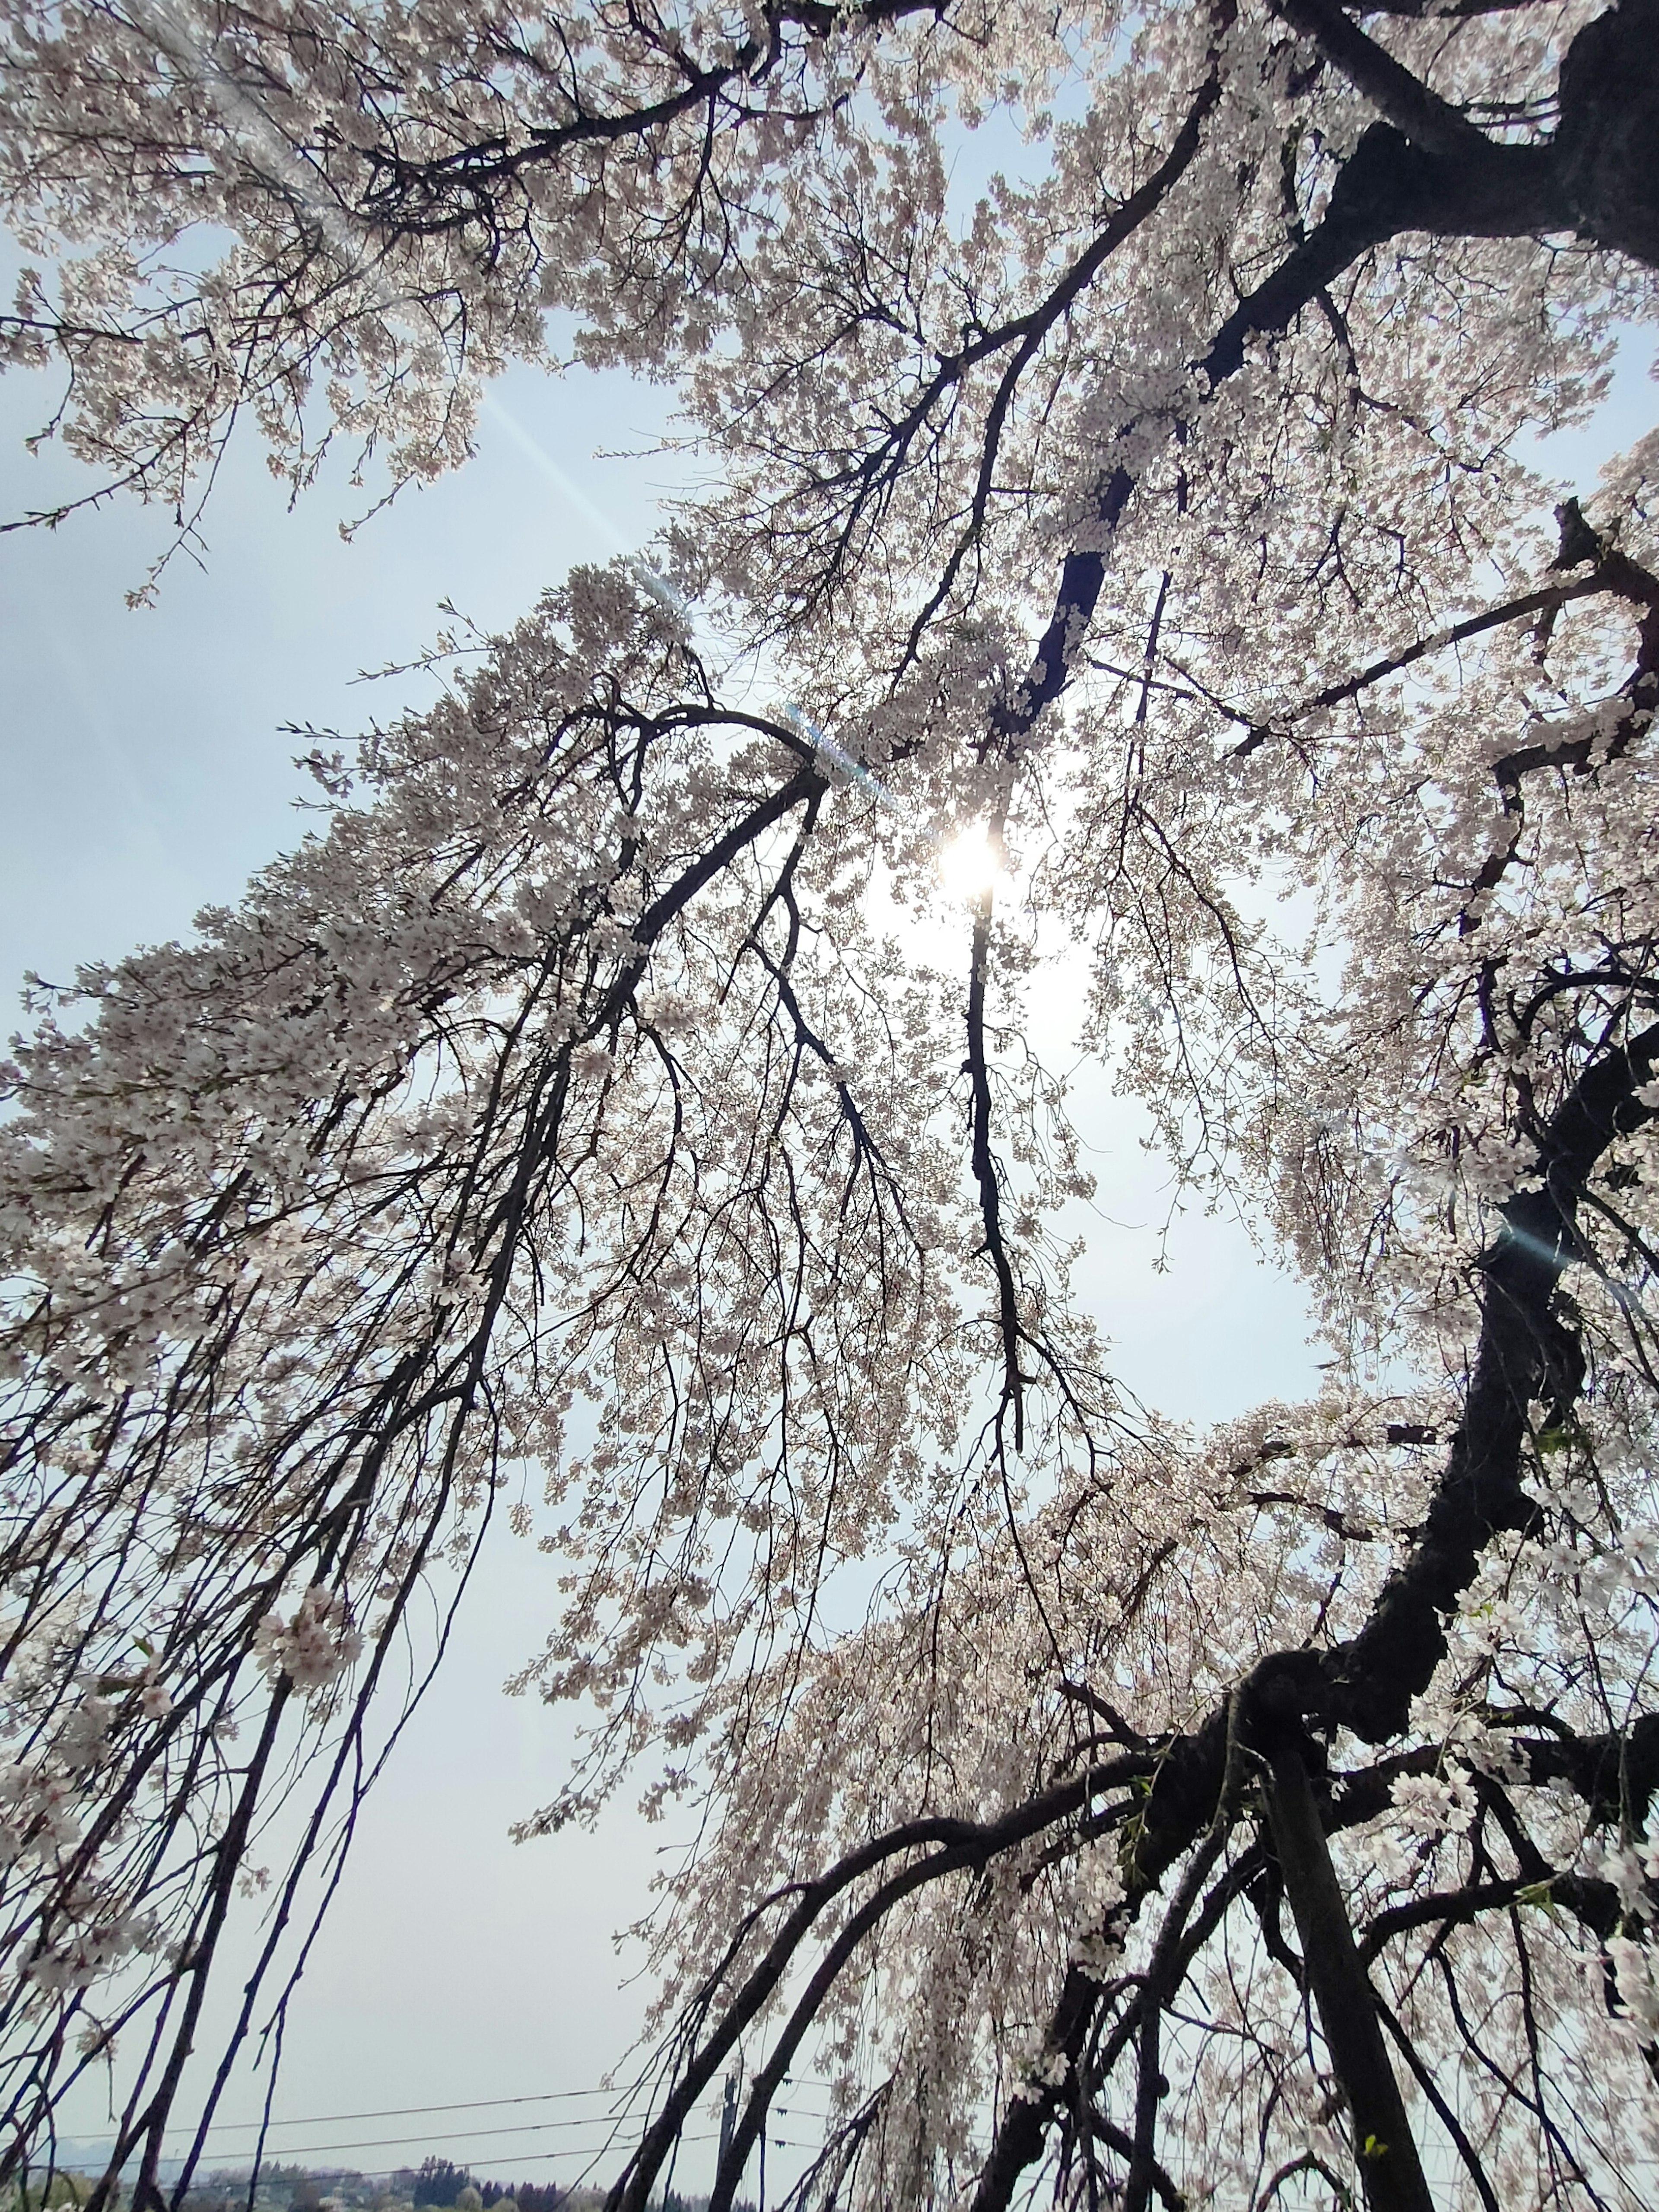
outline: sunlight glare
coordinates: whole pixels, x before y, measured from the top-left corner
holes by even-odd
[[[939,851],[937,863],[940,881],[948,896],[955,902],[972,905],[993,890],[1004,870],[1001,855],[983,826],[969,826],[944,843]]]

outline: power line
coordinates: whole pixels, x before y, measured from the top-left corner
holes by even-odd
[[[284,2146],[272,2154],[279,2160],[305,2156],[329,2154],[344,2151],[400,2147],[421,2148],[450,2140],[446,2135],[414,2138],[401,2135],[396,2137],[368,2140],[325,2146]],[[518,2127],[485,2131],[476,2138],[482,2142],[505,2136],[574,2128],[589,2129],[605,2125],[609,2116],[601,2115],[592,2120],[586,2118],[531,2124]],[[616,2114],[611,2128],[621,2127],[629,2116],[625,2112]],[[234,2152],[222,2151],[215,2154],[227,2156],[240,2154]],[[245,2154],[252,2155],[251,2147]]]
[[[602,2087],[563,2092],[544,2093],[404,2108],[392,2108],[321,2116],[298,2116],[283,2119],[272,2119],[268,2124],[272,2128],[340,2124],[362,2120],[398,2117],[424,2117],[434,2113],[608,2096],[614,2093]],[[246,2129],[254,2124],[228,2121],[216,2124],[216,2129]]]
[[[347,2151],[405,2146],[417,2148],[449,2139],[443,2137],[414,2139],[397,2137],[339,2145],[293,2147],[283,2154],[283,2158],[332,2157]],[[506,2154],[528,2161],[558,2156],[580,2156],[594,2154],[611,2146],[625,2115],[620,2117],[603,2143],[593,2147],[563,2144],[537,2151],[517,2151]],[[552,2128],[590,2128],[597,2124],[580,2120],[543,2124],[521,2130],[493,2130],[474,2139],[477,2142],[495,2141],[503,2136],[530,2132],[544,2132]],[[812,2149],[821,2146],[775,2136],[768,2139],[780,2148]],[[681,2142],[702,2142],[716,2141],[716,2130],[681,2136]],[[469,2147],[450,2152],[451,2163],[478,2157],[477,2150]],[[495,2154],[489,2154],[488,2162],[494,2162]],[[236,2153],[222,2153],[222,2156],[236,2156]]]
[[[562,2092],[530,2094],[502,2098],[467,2100],[404,2108],[383,2108],[342,2114],[301,2116],[270,2119],[266,2131],[313,2126],[342,2124],[386,2118],[422,2118],[447,2112],[514,2107],[551,2101],[568,2101],[613,2096],[615,2093],[600,2086],[591,2088]],[[214,2124],[209,2133],[257,2131],[257,2123],[227,2120]],[[830,2081],[798,2076],[793,2085],[797,2091],[829,2088]],[[301,2154],[296,2149],[275,2147],[272,2155],[283,2156]],[[547,2125],[580,2125],[583,2121],[541,2124]],[[772,2110],[783,2112],[790,2108],[777,2104]]]
[[[509,2154],[523,2165],[554,2158],[589,2158],[599,2155],[611,2146],[611,2138],[602,2143],[591,2146],[561,2145],[541,2150],[530,2150]],[[684,2136],[681,2140],[687,2142],[709,2142],[716,2139],[714,2131]],[[295,2156],[321,2156],[333,2154],[313,2150],[301,2150],[289,2154]],[[457,2160],[470,2160],[477,2154],[471,2150],[464,2149],[453,2154]],[[333,2147],[337,2149],[376,2147],[362,2145]],[[326,2168],[319,2178],[328,2178]]]

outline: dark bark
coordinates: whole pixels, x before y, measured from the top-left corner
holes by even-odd
[[[1343,1647],[1273,1653],[1259,1663],[1231,1703],[1166,1746],[1127,1864],[1133,1909],[1213,1826],[1228,1790],[1229,1758],[1240,1725],[1270,1755],[1272,1824],[1316,2002],[1353,2117],[1368,2197],[1377,2212],[1426,2212],[1430,2203],[1371,1994],[1323,1839],[1326,1817],[1308,1781],[1301,1731],[1346,1729],[1374,1745],[1399,1737],[1446,1650],[1445,1625],[1495,1536],[1533,1525],[1538,1509],[1522,1481],[1531,1406],[1562,1419],[1582,1382],[1582,1356],[1553,1308],[1561,1273],[1577,1254],[1576,1219],[1592,1169],[1615,1136],[1650,1118],[1633,1094],[1659,1064],[1658,1025],[1594,1062],[1537,1137],[1540,1187],[1510,1199],[1481,1262],[1482,1324],[1467,1402],[1423,1527],[1356,1637]],[[1277,338],[1363,255],[1403,234],[1505,237],[1568,233],[1659,267],[1659,160],[1655,159],[1659,0],[1624,0],[1577,39],[1560,76],[1561,125],[1554,139],[1522,146],[1496,142],[1420,83],[1326,0],[1286,0],[1282,13],[1362,88],[1381,112],[1339,175],[1322,219],[1219,328],[1198,366],[1212,391],[1241,368],[1253,340]],[[994,738],[1017,744],[1065,689],[1070,664],[1103,590],[1113,535],[1136,489],[1130,471],[1103,466],[1085,530],[1063,564],[1052,612],[1024,684],[992,718]],[[1659,1716],[1619,1737],[1528,1741],[1530,1777],[1568,1779],[1598,1820],[1639,1814],[1659,1784]],[[975,2212],[1006,2206],[1042,2148],[1060,2094],[1042,2090],[1009,2108],[980,2176]],[[1048,2046],[1075,2068],[1097,2013],[1097,1984],[1074,1967],[1066,1975]],[[1158,2091],[1155,2064],[1141,2082],[1142,2107]],[[1593,1923],[1606,1900],[1577,1900]]]
[[[1025,2096],[1012,2105],[998,2129],[972,2201],[971,2212],[1001,2212],[1010,2201],[1021,2173],[1040,2155],[1057,2099],[1052,2089]],[[1048,2038],[1049,2050],[1066,2058],[1068,2071],[1078,2063],[1098,2000],[1098,1984],[1076,1966],[1068,1969]]]
[[[1082,2110],[1133,2037],[1141,2061],[1128,2200],[1179,2202],[1178,2188],[1153,2155],[1160,2075],[1153,2015],[1171,2003],[1193,1955],[1236,1897],[1257,1882],[1258,1861],[1233,1868],[1188,1936],[1185,1924],[1205,1874],[1231,1834],[1248,1748],[1266,1755],[1273,1778],[1268,1808],[1282,1879],[1302,1939],[1305,1974],[1354,2123],[1369,2199],[1377,2212],[1427,2212],[1428,2205],[1376,2007],[1323,1841],[1326,1830],[1374,1816],[1401,1773],[1427,1771],[1427,1753],[1401,1752],[1347,1779],[1328,1804],[1309,1784],[1306,1758],[1339,1725],[1376,1743],[1404,1734],[1413,1698],[1426,1688],[1447,1648],[1445,1623],[1495,1534],[1528,1524],[1537,1509],[1522,1484],[1530,1406],[1563,1419],[1583,1379],[1577,1346],[1552,1309],[1559,1274],[1577,1252],[1576,1219],[1590,1175],[1614,1137],[1653,1118],[1635,1094],[1659,1066],[1659,1024],[1595,1058],[1536,1134],[1539,1187],[1510,1200],[1483,1260],[1483,1322],[1468,1398],[1422,1529],[1348,1644],[1268,1654],[1198,1729],[1083,1775],[988,1825],[927,1820],[877,1841],[806,1889],[788,1926],[687,2069],[611,2202],[641,2208],[662,2156],[732,2042],[775,1989],[816,1915],[853,1880],[916,1844],[943,1846],[883,1885],[895,1898],[939,1874],[985,1863],[1001,1849],[1076,1814],[1109,1782],[1150,1774],[1152,1786],[1125,1836],[1121,1859],[1128,1893],[1115,1918],[1123,1928],[1179,1860],[1188,1861],[1136,1997],[1097,2051],[1103,1985],[1077,1966],[1067,1970],[1044,2043],[1062,2080],[1035,2085],[1005,2112],[978,2179],[973,2212],[1005,2212],[1063,2108]],[[1640,1826],[1659,1784],[1659,1714],[1589,1739],[1519,1708],[1495,1721],[1541,1730],[1515,1739],[1528,1783],[1565,1780],[1581,1797],[1594,1824]],[[1520,1875],[1426,1898],[1384,1915],[1367,1934],[1368,1954],[1410,1929],[1546,1900],[1570,1911],[1603,1941],[1618,1922],[1612,1887],[1525,1860]],[[885,1908],[881,1894],[868,1899],[799,2006],[747,2117],[750,2140],[764,2126],[765,2103],[830,1984]],[[1259,1903],[1276,1957],[1285,1952],[1267,1886]],[[1102,2124],[1098,2139],[1122,2148],[1124,2131]]]
[[[1398,163],[1385,196],[1407,214],[1397,230],[1420,228],[1446,234],[1517,235],[1563,229],[1654,267],[1659,260],[1659,0],[1622,0],[1577,33],[1563,63],[1559,79],[1559,125],[1554,138],[1524,149],[1492,140],[1371,39],[1335,0],[1275,0],[1280,13],[1371,101],[1413,158]]]
[[[1542,1188],[1517,1194],[1502,1208],[1502,1228],[1483,1261],[1483,1321],[1469,1393],[1443,1477],[1413,1551],[1384,1585],[1364,1630],[1322,1668],[1322,1719],[1377,1743],[1404,1731],[1412,1698],[1425,1688],[1446,1646],[1443,1620],[1473,1578],[1480,1554],[1494,1534],[1530,1525],[1536,1510],[1522,1486],[1522,1452],[1529,1402],[1544,1400],[1558,1419],[1566,1412],[1579,1381],[1576,1346],[1551,1310],[1559,1276],[1577,1251],[1576,1215],[1595,1164],[1617,1135],[1651,1118],[1632,1095],[1659,1062],[1659,1024],[1590,1066],[1541,1133],[1538,1160]]]
[[[1412,1699],[1425,1690],[1446,1649],[1445,1620],[1473,1579],[1486,1546],[1502,1531],[1528,1526],[1536,1510],[1520,1479],[1528,1402],[1553,1392],[1558,1418],[1575,1383],[1569,1339],[1550,1309],[1559,1275],[1575,1253],[1575,1214],[1595,1163],[1617,1134],[1651,1118],[1632,1095],[1659,1064],[1659,1024],[1591,1065],[1546,1127],[1538,1158],[1543,1188],[1519,1194],[1504,1206],[1500,1231],[1483,1261],[1483,1322],[1468,1399],[1424,1526],[1405,1559],[1386,1582],[1364,1627],[1350,1643],[1323,1652],[1307,1649],[1272,1654],[1259,1662],[1244,1687],[1245,1700],[1379,1744],[1405,1731]],[[1209,1821],[1223,1782],[1228,1714],[1219,1707],[1198,1730],[1175,1741],[1158,1771],[1138,1851],[1139,1878],[1154,1884]],[[1659,1720],[1590,1746],[1536,1746],[1540,1780],[1551,1766],[1604,1802],[1613,1783],[1628,1790],[1633,1771],[1650,1790],[1659,1778]]]
[[[769,1901],[775,1905],[793,1893],[797,1900],[786,1923],[700,2048],[692,2050],[663,2110],[606,2197],[609,2212],[641,2212],[696,2100],[714,2079],[739,2037],[772,1997],[820,1914],[853,1884],[906,1853],[933,1847],[931,1853],[884,1886],[897,1896],[925,1881],[986,1863],[1000,1852],[1080,1811],[1107,1788],[1146,1772],[1151,1761],[1141,1754],[1097,1763],[988,1824],[942,1817],[920,1820],[870,1841],[820,1877]],[[694,2033],[712,2003],[716,1987],[733,1962],[757,1914],[739,1931],[725,1962],[693,2008]]]
[[[1620,0],[1620,4],[1585,27],[1573,42],[1560,73],[1561,120],[1555,142],[1555,155],[1562,191],[1572,207],[1581,234],[1651,266],[1659,266],[1659,0]]]
[[[1351,2114],[1356,2156],[1371,2212],[1434,2212],[1363,1963],[1357,1949],[1345,1902],[1332,1866],[1321,1815],[1294,1732],[1279,1730],[1269,1745],[1269,1812],[1275,1848],[1302,1946],[1307,1978],[1334,2068]]]

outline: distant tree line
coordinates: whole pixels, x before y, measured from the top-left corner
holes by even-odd
[[[429,2158],[423,2162],[417,2174],[410,2177],[410,2200],[413,2207],[451,2207],[456,2204],[463,2189],[477,2186],[471,2173],[445,2159]],[[403,2175],[393,2176],[393,2191],[401,2197]]]
[[[510,2184],[496,2180],[480,2180],[469,2170],[446,2158],[432,2157],[418,2168],[398,2168],[387,2178],[381,2202],[408,2205],[416,2212],[599,2212],[605,2197],[601,2190],[552,2182]],[[299,2166],[272,2165],[261,2168],[261,2182],[289,2184],[289,2212],[314,2212],[342,2177],[316,2173]],[[706,2212],[707,2197],[670,2192],[653,2209],[653,2212]],[[204,2197],[197,2192],[186,2200],[182,2212],[218,2212],[218,2198],[210,2192]],[[732,2212],[754,2212],[753,2205],[738,2199]],[[362,2186],[364,2177],[354,2174],[349,2179]]]
[[[391,2177],[392,2194],[399,2197],[406,2197],[413,2208],[461,2208],[461,2212],[493,2212],[496,2206],[517,2207],[517,2212],[586,2212],[586,2206],[600,2203],[599,2192],[551,2182],[509,2184],[495,2180],[478,2181],[471,2172],[443,2158],[428,2158],[416,2172],[406,2169]],[[691,2212],[689,2203],[681,2211]]]

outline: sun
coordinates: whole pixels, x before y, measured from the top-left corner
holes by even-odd
[[[1005,870],[1000,849],[983,827],[975,823],[942,843],[937,860],[938,875],[947,895],[955,903],[975,904],[993,890]]]

